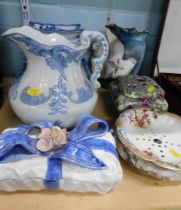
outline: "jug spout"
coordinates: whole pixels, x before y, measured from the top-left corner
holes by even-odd
[[[19,42],[19,38],[21,37],[25,37],[32,40],[36,42],[44,45],[49,47],[53,47],[59,45],[64,45],[73,49],[81,50],[86,49],[89,47],[86,43],[84,45],[82,44],[75,43],[71,40],[67,39],[66,37],[61,34],[57,33],[44,33],[30,26],[21,26],[23,27],[12,28],[8,30],[1,35],[4,37],[6,37],[16,42]]]
[[[23,26],[21,27],[11,28],[6,31],[7,32],[2,33],[2,36],[5,37],[9,38],[13,40],[16,40],[16,38],[21,36],[25,36],[32,39],[37,40],[38,40],[38,39],[40,35],[37,30],[36,32],[33,28],[33,31],[32,28],[28,26]]]

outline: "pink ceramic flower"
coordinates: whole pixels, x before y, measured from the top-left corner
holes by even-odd
[[[53,126],[51,129],[47,128],[43,129],[39,136],[38,137],[39,141],[38,139],[36,146],[38,150],[42,152],[46,152],[52,150],[58,149],[64,146],[67,142],[67,130],[65,129],[61,129],[61,128],[57,126]]]

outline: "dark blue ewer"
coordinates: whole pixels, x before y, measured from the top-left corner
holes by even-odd
[[[122,28],[118,26],[115,24],[110,24],[112,25],[108,25],[105,27],[109,28],[112,33],[121,41],[124,46],[124,52],[123,59],[127,59],[131,57],[135,58],[137,62],[133,69],[132,68],[131,74],[135,75],[138,74],[139,71],[145,54],[146,46],[146,37],[147,37],[149,33],[145,31],[141,32],[139,32],[134,28]]]

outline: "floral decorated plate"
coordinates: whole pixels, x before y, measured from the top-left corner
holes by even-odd
[[[117,148],[118,152],[124,160],[128,162],[132,167],[136,168],[143,174],[149,175],[163,180],[176,181],[180,181],[181,179],[181,175],[180,170],[171,170],[160,166],[151,161],[147,161],[147,160],[142,158],[138,156],[127,148],[126,148],[124,144],[123,144],[119,141],[117,141]]]
[[[118,148],[121,144],[124,148],[124,152],[126,150],[128,155],[129,152],[140,160],[145,162],[146,160],[148,164],[152,164],[156,167],[160,167],[164,170],[171,170],[176,172],[174,173],[179,173],[181,179],[181,117],[178,116],[169,112],[161,113],[158,111],[154,111],[150,109],[141,108],[139,109],[132,109],[127,111],[120,115],[116,123],[116,127],[118,139]],[[118,149],[120,154],[121,156],[125,155]]]

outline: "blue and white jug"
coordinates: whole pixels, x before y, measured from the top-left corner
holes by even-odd
[[[135,75],[139,73],[141,65],[142,65],[146,50],[146,37],[150,34],[146,31],[137,31],[136,28],[122,28],[115,24],[113,24],[105,26],[110,29],[110,30],[118,39],[124,46],[124,48],[123,61],[132,58],[128,64],[130,67],[130,62],[132,67],[131,71],[130,74],[131,74]]]
[[[82,113],[91,113],[95,106],[97,99],[97,94],[96,90],[100,87],[98,80],[102,69],[102,66],[108,54],[108,44],[106,39],[102,33],[95,31],[82,31],[79,35],[71,39],[52,29],[46,33],[46,32],[30,26],[24,26],[10,29],[2,35],[17,43],[18,45],[25,54],[27,59],[27,65],[23,74],[15,80],[9,92],[9,100],[14,111],[21,120],[26,123],[33,123],[42,120],[48,120],[52,122],[59,120],[61,121],[63,127],[69,127],[73,126]],[[82,62],[82,58],[94,40],[100,42],[101,50],[101,54],[97,57],[91,58],[92,64],[92,74],[88,69],[86,64]]]

